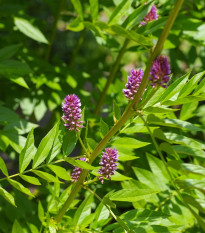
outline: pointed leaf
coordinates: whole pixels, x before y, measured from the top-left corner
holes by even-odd
[[[85,217],[91,214],[91,204],[93,200],[93,196],[91,193],[81,204],[78,208],[76,212],[75,213],[72,223],[73,226],[79,226],[84,221]]]
[[[33,169],[39,166],[47,157],[48,156],[51,149],[53,145],[54,140],[56,135],[57,129],[58,131],[59,122],[57,122],[54,126],[44,138],[42,139],[34,157],[32,169],[33,167]]]
[[[122,137],[117,139],[112,143],[112,144],[117,147],[130,148],[140,148],[150,144],[151,143],[145,142],[144,142],[137,140],[133,138],[126,137]]]
[[[32,172],[41,178],[44,179],[49,182],[54,182],[61,183],[57,178],[52,175],[48,173],[36,170],[32,171]]]
[[[25,193],[27,195],[34,197],[34,196],[30,191],[28,188],[26,188],[20,183],[14,180],[10,179],[8,179],[8,181],[13,187],[17,189],[21,192]]]
[[[78,15],[81,19],[82,21],[83,19],[83,12],[82,5],[80,1],[81,0],[71,0],[72,4],[73,4],[74,8]]]
[[[19,176],[24,180],[29,183],[36,185],[41,185],[41,184],[37,178],[35,177],[24,175],[20,174]]]
[[[73,150],[75,146],[77,141],[76,132],[74,131],[69,131],[67,130],[63,140],[63,154],[66,156],[68,156]]]
[[[145,199],[145,200],[149,197],[159,192],[159,190],[147,189],[123,189],[121,190],[116,192],[112,195],[110,197],[111,200],[118,201],[135,202]]]
[[[41,223],[44,224],[45,217],[45,213],[43,207],[41,203],[41,201],[39,201],[38,204],[38,217]]]
[[[13,44],[15,45],[10,45],[5,47],[1,49],[0,50],[0,61],[2,60],[6,60],[10,58],[14,55],[15,55],[17,51],[18,51],[21,46],[21,44]]]
[[[6,177],[7,175],[8,177],[8,171],[4,161],[0,156],[0,169]]]
[[[14,20],[14,22],[16,26],[22,33],[36,41],[48,44],[48,42],[47,40],[40,30],[36,27],[35,27],[28,21],[26,19],[20,18],[15,17]]]
[[[90,10],[93,21],[94,21],[98,18],[98,14],[99,6],[98,0],[89,0],[90,6]]]
[[[88,170],[93,170],[97,169],[97,168],[91,165],[84,161],[72,159],[73,158],[65,158],[65,162],[66,161],[71,164],[80,168]]]
[[[167,88],[167,89],[160,98],[159,101],[160,102],[162,103],[165,102],[165,101],[170,99],[170,98],[174,100],[176,99],[179,93],[184,86],[190,74],[190,73],[187,74],[178,79]]]
[[[12,233],[18,233],[23,232],[23,230],[21,226],[17,220],[18,219],[15,219],[12,229]]]
[[[56,175],[57,176],[62,179],[67,180],[71,180],[71,178],[69,174],[68,173],[65,168],[55,165],[48,165],[49,169],[51,169]]]
[[[34,155],[36,150],[34,145],[34,141],[33,128],[28,135],[25,146],[21,152],[19,158],[19,170],[21,174],[27,167],[31,161]]]
[[[115,8],[109,19],[108,24],[117,24],[119,19],[121,19],[122,16],[126,14],[130,7],[132,2],[132,0],[122,0],[120,4]]]
[[[11,194],[1,187],[0,188],[0,195],[11,204],[16,207],[15,203],[14,198]]]
[[[109,130],[109,125],[108,127],[107,123],[105,123],[102,119],[101,117],[100,122],[100,131],[102,139],[106,134],[107,134]]]

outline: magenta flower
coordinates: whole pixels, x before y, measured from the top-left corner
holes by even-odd
[[[98,172],[101,176],[98,177],[98,178],[101,182],[103,185],[104,178],[110,179],[111,177],[109,176],[114,175],[115,171],[116,170],[117,170],[118,163],[116,163],[118,160],[118,153],[116,149],[109,148],[105,148],[105,151],[107,152],[103,152],[102,158],[100,163],[98,163],[102,166],[98,171]]]
[[[141,23],[141,25],[145,25],[149,22],[155,20],[157,20],[159,15],[157,15],[157,9],[155,5],[153,5],[149,13],[146,15]]]
[[[139,87],[141,83],[143,75],[144,75],[144,73],[141,69],[137,70],[139,71],[132,69],[130,73],[130,76],[127,76],[128,81],[129,82],[125,85],[127,89],[123,89],[123,93],[125,94],[125,97],[131,100],[134,99],[135,94],[136,94]]]
[[[169,87],[168,86],[168,82],[170,81],[170,73],[171,75],[170,65],[167,57],[162,55],[159,55],[155,60],[152,66],[150,73],[151,77],[149,78],[152,83],[150,85],[154,87],[158,84],[165,88]]]
[[[79,128],[82,128],[83,121],[80,120],[82,116],[80,106],[81,108],[81,103],[79,98],[74,94],[70,94],[72,95],[67,95],[64,100],[65,100],[65,103],[62,103],[62,109],[64,113],[64,114],[62,117],[65,123],[64,126],[67,126],[65,127],[69,129],[67,130],[73,131],[71,130],[79,131]]]
[[[81,173],[83,169],[76,166],[75,167],[73,170],[73,173],[71,174],[72,182],[77,182]],[[86,158],[83,157],[79,159],[82,161],[86,161]]]

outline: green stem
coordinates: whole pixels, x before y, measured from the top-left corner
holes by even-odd
[[[88,158],[90,157],[90,155],[85,146],[81,138],[79,133],[77,133],[78,138],[80,143]]]
[[[55,21],[54,21],[51,33],[50,42],[47,48],[47,50],[45,56],[45,60],[48,61],[49,61],[51,50],[55,37],[56,33],[58,20],[59,20],[61,11],[64,5],[64,1],[66,0],[60,0],[60,2],[58,6],[58,9],[56,14]]]
[[[160,43],[158,42],[148,62],[148,66],[146,69],[146,71],[141,83],[140,87],[134,99],[118,121],[110,130],[100,142],[94,150],[90,156],[89,164],[91,164],[98,155],[105,147],[106,145],[109,141],[116,133],[127,121],[129,119],[134,115],[133,106],[136,110],[137,109],[137,105],[139,102],[142,96],[147,85],[148,81],[149,74],[152,63],[157,55],[161,52],[164,43],[171,28],[179,10],[183,2],[183,0],[178,0],[171,13],[169,17],[166,25],[159,39]],[[88,172],[87,170],[83,170],[77,182],[74,186],[69,197],[68,198],[61,209],[59,211],[55,219],[57,223],[61,221],[62,218],[68,209],[70,205],[80,190],[83,182],[86,177]]]
[[[98,102],[96,105],[96,108],[94,114],[97,115],[98,115],[101,109],[105,99],[108,89],[114,78],[116,74],[116,73],[118,70],[121,60],[123,56],[126,51],[127,46],[130,41],[131,40],[127,39],[124,42],[124,43],[116,59],[114,64],[113,64],[111,72],[109,77],[108,78],[105,86]]]

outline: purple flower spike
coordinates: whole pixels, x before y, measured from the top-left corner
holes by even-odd
[[[155,20],[157,20],[159,15],[157,15],[157,9],[155,5],[153,5],[149,13],[146,15],[141,23],[141,25],[145,25],[149,22]]]
[[[83,169],[76,166],[75,167],[73,170],[73,173],[71,174],[72,182],[77,182],[81,173]],[[80,158],[81,161],[86,161],[86,158],[82,157],[84,158]]]
[[[83,124],[83,121],[80,121],[81,117],[82,117],[81,112],[81,108],[80,110],[81,104],[80,99],[74,94],[70,94],[72,95],[67,95],[64,100],[65,100],[65,103],[62,103],[62,109],[64,113],[64,114],[62,117],[65,123],[64,126],[67,126],[65,127],[69,129],[67,130],[73,131],[71,130],[79,131],[79,127],[80,128],[84,127],[80,124]]]
[[[111,179],[110,176],[115,174],[115,170],[117,170],[118,163],[116,163],[118,160],[118,153],[116,149],[109,148],[105,148],[105,151],[107,152],[103,152],[102,158],[100,163],[98,163],[102,166],[101,169],[98,170],[98,173],[102,175],[97,178],[101,181],[102,185],[104,181],[104,178]]]
[[[150,73],[151,77],[149,79],[153,82],[150,85],[154,87],[158,84],[165,88],[169,87],[168,86],[168,82],[170,81],[170,73],[171,75],[170,65],[167,57],[161,55],[156,58],[152,66]]]
[[[139,71],[132,69],[130,73],[130,76],[127,77],[128,81],[129,82],[125,85],[127,89],[123,89],[123,93],[125,94],[125,97],[131,100],[134,99],[135,94],[136,94],[139,87],[141,83],[143,75],[144,75],[144,73],[141,69],[137,70]]]

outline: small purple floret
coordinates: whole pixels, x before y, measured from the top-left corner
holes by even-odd
[[[125,85],[127,89],[123,89],[123,93],[125,94],[125,97],[131,100],[135,98],[134,97],[137,92],[142,80],[142,78],[144,74],[144,73],[141,69],[137,70],[139,71],[132,69],[130,73],[130,76],[127,76],[128,81],[129,82]]]
[[[65,104],[63,101],[62,105],[62,109],[64,113],[64,114],[62,117],[65,123],[64,125],[68,130],[73,131],[71,130],[79,131],[79,128],[82,128],[83,121],[80,121],[81,117],[82,119],[81,108],[81,103],[79,98],[74,94],[70,94],[72,95],[67,95],[64,100],[65,100]]]
[[[76,166],[75,167],[73,170],[73,173],[71,174],[72,182],[77,182],[81,173],[83,169]],[[81,161],[86,161],[86,158],[80,158]]]
[[[155,20],[157,20],[159,15],[157,15],[157,9],[155,5],[153,5],[149,13],[146,15],[141,23],[141,25],[145,25],[149,22]]]
[[[118,161],[118,153],[116,149],[109,148],[105,148],[105,151],[107,152],[103,152],[102,159],[101,157],[101,162],[99,163],[102,167],[98,170],[98,172],[101,176],[98,177],[102,184],[103,184],[104,180],[104,178],[111,179],[110,175],[114,175],[114,174],[118,167],[117,168],[118,164],[119,163],[115,163]]]
[[[151,77],[149,79],[153,82],[149,84],[154,87],[158,84],[165,88],[169,87],[168,86],[168,82],[170,81],[170,73],[171,75],[170,65],[167,57],[162,55],[156,58],[152,66],[150,73]]]

